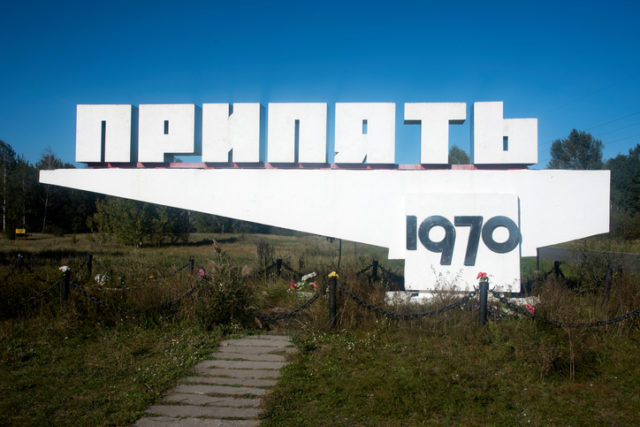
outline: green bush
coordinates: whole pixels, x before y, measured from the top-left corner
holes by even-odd
[[[212,273],[205,277],[204,282],[198,293],[194,303],[194,314],[199,325],[205,330],[210,330],[219,325],[225,325],[235,327],[248,326],[252,318],[251,313],[255,308],[255,295],[252,289],[242,277],[240,268],[233,264],[224,254],[220,254],[218,262],[214,264]]]

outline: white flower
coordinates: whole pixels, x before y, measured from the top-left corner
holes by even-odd
[[[317,276],[317,274],[316,272],[312,272],[312,273],[307,274],[303,276],[302,275],[301,281],[303,281],[303,282],[307,280]]]
[[[64,273],[65,273],[71,270],[69,266],[64,265],[60,267],[59,266],[59,270]]]

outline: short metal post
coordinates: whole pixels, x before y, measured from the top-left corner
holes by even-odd
[[[276,268],[277,276],[280,276],[281,274],[283,261],[281,258],[277,258],[279,259],[276,259]]]
[[[17,254],[17,258],[16,265],[17,269],[22,269],[24,264],[24,256],[20,253]]]
[[[337,277],[330,277],[329,282],[329,301],[330,327],[333,328],[336,326],[336,303],[337,281]]]
[[[378,262],[377,260],[373,260],[372,265],[372,279],[373,281],[377,281],[378,279]]]
[[[192,274],[194,273],[195,265],[194,257],[190,257],[189,262],[190,273]]]
[[[538,248],[536,248],[536,270],[539,271],[540,269],[540,249]]]
[[[556,277],[560,277],[564,278],[564,276],[561,270],[560,269],[560,261],[554,261],[554,272]]]
[[[92,262],[93,258],[92,254],[87,254],[86,260],[87,270],[87,274],[90,279],[92,275]]]
[[[487,281],[482,281],[479,285],[479,303],[480,307],[479,308],[479,323],[481,326],[487,324],[487,312],[488,290],[489,285]]]
[[[63,305],[68,299],[69,291],[70,275],[70,271],[68,270],[63,272],[61,291],[61,298]]]

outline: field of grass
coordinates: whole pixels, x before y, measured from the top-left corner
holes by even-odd
[[[126,425],[136,420],[143,410],[211,351],[221,337],[229,334],[259,332],[253,319],[237,307],[273,313],[297,306],[303,300],[288,291],[289,272],[281,278],[244,277],[261,269],[259,247],[301,272],[318,271],[321,280],[340,263],[341,283],[369,301],[383,306],[384,288],[354,274],[377,258],[386,268],[402,273],[401,263],[388,263],[383,249],[345,242],[338,262],[339,243],[315,236],[193,235],[187,245],[133,249],[87,234],[60,238],[38,234],[25,241],[0,241],[1,277],[11,272],[18,252],[24,254],[26,262],[40,278],[55,281],[59,264],[71,265],[80,281],[84,256],[90,251],[96,259],[92,274],[103,273],[109,277],[108,287],[137,287],[131,292],[107,292],[91,278],[83,278],[83,287],[109,303],[125,307],[127,314],[101,309],[72,292],[69,303],[61,305],[57,294],[22,310],[4,310],[0,324],[0,425],[68,424],[93,425],[99,424]],[[272,330],[291,334],[300,350],[265,403],[263,425],[420,425],[424,424],[491,425],[637,425],[640,421],[640,398],[636,386],[640,381],[640,321],[637,317],[602,328],[557,327],[519,316],[495,304],[487,327],[477,326],[478,311],[468,306],[423,320],[395,321],[366,310],[341,294],[338,301],[338,327],[329,329],[327,298],[322,298],[296,317],[267,326]],[[564,273],[583,284],[575,290],[556,277],[535,281],[531,292],[541,298],[535,314],[563,321],[591,321],[612,317],[640,306],[640,291],[636,277],[618,274],[607,295],[603,283],[591,283],[585,266],[563,266]],[[183,294],[195,281],[187,271],[174,274],[192,256],[218,286],[202,285],[195,294],[169,310],[144,310]],[[22,301],[45,287],[28,272],[11,279],[0,292],[2,303]],[[534,259],[522,259],[522,277],[539,277]],[[553,263],[544,261],[539,270],[549,271]],[[433,304],[442,307],[446,299]]]
[[[570,249],[581,250],[602,251],[624,253],[629,253],[640,254],[640,240],[620,240],[609,237],[609,235],[599,235],[562,244],[557,246]]]

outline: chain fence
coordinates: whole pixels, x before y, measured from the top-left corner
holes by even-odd
[[[402,320],[407,320],[416,319],[441,314],[450,310],[463,306],[468,303],[471,299],[475,297],[477,290],[475,290],[445,306],[434,310],[415,313],[403,313],[385,309],[385,308],[372,304],[359,297],[343,286],[342,284],[338,283],[337,286],[339,290],[360,305],[365,308],[391,318]]]
[[[532,319],[537,319],[544,322],[558,327],[569,328],[586,328],[606,326],[626,320],[640,314],[640,307],[618,316],[612,318],[590,322],[563,322],[542,316],[538,316],[534,313],[529,312],[528,310],[510,301],[500,293],[490,290],[490,293],[503,304],[523,315]]]
[[[202,267],[197,272],[198,281],[181,295],[169,301],[141,310],[126,309],[93,295],[75,280],[71,280],[70,271],[64,272],[63,279],[50,283],[40,277],[28,266],[24,265],[24,259],[20,259],[7,277],[23,270],[27,271],[39,281],[48,284],[47,288],[19,303],[7,306],[19,311],[32,303],[44,298],[60,288],[63,301],[67,298],[69,286],[77,294],[103,309],[116,311],[121,314],[139,314],[173,307],[195,294],[204,284],[212,285]],[[419,312],[401,312],[373,304],[353,292],[337,280],[337,274],[331,273],[329,281],[334,280],[333,285],[329,287],[331,317],[335,319],[335,295],[338,291],[357,303],[359,306],[387,317],[400,320],[409,320],[438,315],[466,305],[478,295],[478,288],[440,308]],[[640,307],[611,318],[589,322],[560,321],[535,314],[534,310],[529,310],[511,301],[502,293],[484,287],[480,289],[481,296],[479,304],[473,305],[472,309],[480,308],[481,316],[483,308],[486,317],[487,310],[494,314],[494,319],[500,319],[499,313],[487,308],[486,297],[487,291],[506,307],[522,315],[557,327],[568,328],[582,328],[601,327],[624,321],[640,314]],[[285,312],[268,314],[255,312],[247,313],[263,322],[275,322],[293,317],[309,307],[327,293],[327,283],[324,283],[309,299],[293,309]],[[404,279],[375,262],[356,273],[356,277],[370,270],[381,272],[397,279]],[[273,264],[257,274],[263,274],[274,268],[287,270],[294,274],[303,275],[280,259]],[[91,267],[93,263],[107,267],[99,261],[88,256],[78,267],[76,277],[80,277],[84,267],[91,275]],[[192,276],[196,268],[193,258],[169,274],[174,275],[188,268]],[[125,291],[136,287],[122,288],[103,288],[112,291]],[[612,275],[608,270],[607,279]],[[555,268],[547,274],[554,273]]]
[[[258,313],[252,313],[254,317],[258,318],[260,321],[267,322],[273,322],[289,318],[294,316],[305,309],[311,306],[320,296],[325,294],[326,288],[326,284],[317,291],[306,301],[302,304],[291,311],[270,315]]]

